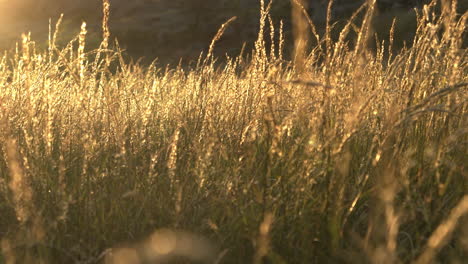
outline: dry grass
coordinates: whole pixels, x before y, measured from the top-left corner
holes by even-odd
[[[435,3],[419,14],[414,44],[392,55],[391,41],[377,43],[375,50],[366,47],[372,38],[371,22],[375,1],[369,0],[368,7],[362,9],[364,22],[355,20],[344,27],[338,41],[332,41],[328,35],[317,37],[319,44],[308,51],[307,38],[302,36],[296,43],[296,60],[290,61],[283,57],[284,41],[281,24],[269,16],[269,5],[262,2],[259,37],[250,56],[229,57],[223,66],[217,66],[212,49],[231,19],[218,32],[208,53],[190,66],[171,68],[155,64],[145,67],[125,62],[117,45],[110,47],[107,22],[108,1],[104,1],[103,42],[99,50],[86,50],[86,24],[82,25],[80,34],[65,47],[58,47],[52,33],[47,51],[36,50],[35,43],[26,35],[14,54],[5,54],[0,60],[0,230],[1,241],[0,263],[160,263],[169,260],[179,263],[404,263],[460,263],[468,257],[467,200],[467,97],[468,77],[467,52],[462,47],[468,14],[455,14],[455,6],[445,4],[440,15],[433,12]],[[294,11],[300,36],[311,26],[299,4]],[[352,45],[347,42],[347,34],[353,31],[359,38]]]

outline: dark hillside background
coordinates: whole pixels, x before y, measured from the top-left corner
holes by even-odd
[[[196,59],[201,51],[207,49],[212,38],[216,33],[220,25],[233,16],[237,16],[237,20],[229,26],[223,38],[217,43],[216,54],[223,56],[227,53],[232,56],[239,53],[244,42],[251,43],[256,39],[258,28],[259,0],[111,0],[111,16],[110,25],[113,38],[117,38],[122,46],[135,58],[145,57],[148,62],[157,56],[162,63],[177,63],[181,56],[185,61]],[[96,46],[100,39],[101,0],[26,0],[0,1],[0,49],[13,49],[15,42],[20,40],[21,33],[31,32],[33,40],[37,41],[39,46],[46,44],[49,25],[48,19],[52,18],[53,26],[61,13],[65,14],[60,40],[64,45],[77,34],[82,20],[88,22],[88,47]],[[396,35],[397,46],[402,46],[404,41],[410,43],[415,26],[415,15],[412,9],[423,5],[429,0],[378,0],[378,14],[374,22],[376,31],[386,32],[390,27],[393,17],[398,16]],[[290,38],[290,0],[277,0],[273,2],[272,15],[278,28],[280,19],[284,19],[286,35]],[[332,15],[335,20],[344,20],[365,0],[335,0]],[[308,12],[320,30],[325,25],[327,0],[308,0]],[[468,0],[459,0],[459,13],[466,12]]]

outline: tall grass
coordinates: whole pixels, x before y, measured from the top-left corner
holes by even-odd
[[[1,263],[158,263],[170,259],[178,263],[397,263],[404,262],[429,263],[460,263],[468,256],[467,135],[467,95],[468,79],[467,50],[462,48],[468,14],[455,14],[456,0],[451,7],[444,2],[441,14],[435,12],[436,0],[420,12],[413,45],[393,54],[391,38],[377,43],[374,49],[368,47],[374,36],[370,26],[375,0],[370,0],[342,30],[338,41],[332,41],[328,33],[317,37],[318,44],[307,51],[310,46],[296,42],[296,61],[283,58],[284,44],[282,24],[269,16],[269,5],[262,1],[259,36],[250,55],[230,58],[220,67],[212,51],[231,19],[218,32],[207,55],[189,66],[161,67],[156,63],[146,66],[125,62],[118,46],[109,47],[110,32],[105,22],[102,47],[90,51],[86,50],[86,24],[82,24],[81,33],[65,47],[57,47],[52,33],[47,51],[36,50],[34,42],[26,34],[14,54],[4,54],[0,61],[0,207]],[[298,0],[294,13],[299,24],[298,34],[305,34],[312,22],[305,17]],[[358,38],[351,43],[346,35],[354,30]],[[108,20],[108,1],[104,1],[104,21]]]

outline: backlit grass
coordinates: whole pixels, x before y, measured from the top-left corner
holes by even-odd
[[[283,38],[281,22],[270,19],[268,3],[262,3],[259,36],[253,49],[219,64],[212,53],[232,19],[223,25],[210,46],[209,52],[190,64],[172,68],[155,64],[144,66],[124,61],[117,44],[110,45],[106,22],[101,47],[95,51],[86,49],[86,24],[82,26],[80,34],[66,46],[57,46],[54,27],[46,50],[36,49],[34,42],[26,34],[15,53],[5,53],[0,60],[0,263],[162,263],[167,260],[178,263],[460,263],[468,257],[467,104],[468,73],[467,52],[462,46],[468,13],[458,14],[444,1],[440,14],[433,11],[437,1],[420,12],[413,45],[393,54],[392,37],[369,47],[373,36],[371,22],[375,1],[371,0],[344,28],[338,40],[331,40],[328,28],[322,36],[311,34],[309,23],[298,6],[295,10],[295,55],[291,60],[282,55],[289,40]],[[311,47],[300,42],[311,38],[319,44]]]

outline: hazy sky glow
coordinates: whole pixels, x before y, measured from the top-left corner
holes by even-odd
[[[31,31],[34,37],[43,35],[47,36],[48,20],[48,16],[40,6],[40,5],[44,6],[43,0],[32,1],[30,0],[0,0],[0,49],[8,49],[13,47],[14,43],[20,39],[22,33],[25,33]]]

